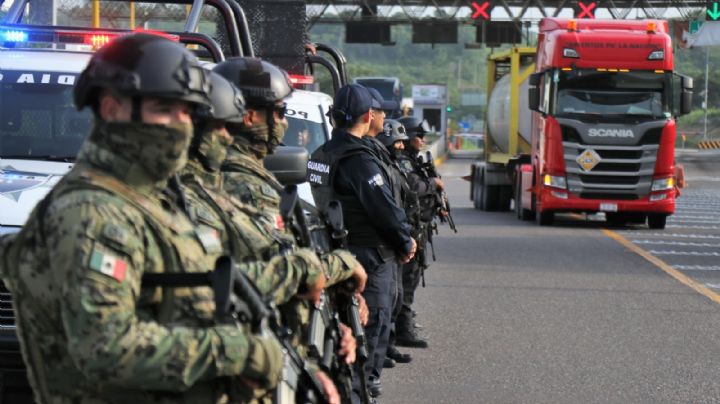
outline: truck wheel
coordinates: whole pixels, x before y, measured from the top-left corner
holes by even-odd
[[[512,185],[502,185],[500,186],[496,186],[497,190],[498,206],[498,211],[506,211],[510,210],[510,205],[512,197]]]
[[[482,196],[481,209],[487,211],[498,211],[498,186],[490,186],[483,182],[482,187]]]
[[[542,212],[539,204],[537,202],[535,205],[535,219],[538,225],[543,226],[549,226],[553,224],[554,218],[554,212],[550,211]]]
[[[483,178],[482,169],[476,166],[475,171],[473,189],[473,204],[474,208],[480,210],[484,210],[484,206],[482,202],[483,197],[482,193],[483,189]]]
[[[520,184],[516,184],[515,201],[515,210],[517,218],[524,221],[528,221],[533,219],[533,212],[530,210],[522,207],[522,190]]]
[[[651,229],[664,229],[666,225],[667,215],[661,214],[649,214],[648,217],[648,227]]]

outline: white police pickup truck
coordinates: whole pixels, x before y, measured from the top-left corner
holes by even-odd
[[[73,105],[72,92],[75,81],[89,59],[90,53],[38,49],[32,51],[24,50],[0,49],[0,233],[17,231],[25,222],[31,210],[70,168],[80,147],[90,130],[92,119],[90,111],[77,112]]]
[[[311,154],[331,137],[332,128],[326,114],[332,104],[333,100],[329,95],[321,92],[313,92],[302,90],[295,90],[286,101],[288,108],[286,114],[289,126],[284,137],[283,143],[287,146],[295,146],[304,147]],[[309,183],[306,182],[298,185],[298,196],[314,205],[314,199],[312,195]]]

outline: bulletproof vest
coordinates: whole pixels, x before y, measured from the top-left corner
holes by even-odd
[[[420,177],[424,180],[429,180],[427,174],[413,153],[413,152],[406,151],[398,156],[398,164],[401,170],[406,176],[413,175],[413,174]],[[432,221],[433,217],[433,210],[435,203],[435,195],[415,195],[418,200],[419,220],[426,223]]]
[[[214,244],[207,238],[210,234],[200,232],[186,220],[163,209],[155,199],[140,194],[126,184],[98,172],[81,170],[77,165],[37,206],[36,210],[20,234],[26,246],[43,246],[47,237],[44,222],[45,210],[61,196],[75,192],[95,191],[101,193],[108,192],[140,213],[149,237],[143,245],[138,245],[138,240],[128,243],[120,223],[107,222],[98,240],[119,251],[130,254],[137,249],[144,249],[146,259],[143,271],[158,273],[205,272],[209,255],[203,249]],[[30,357],[32,372],[35,376],[34,383],[64,396],[54,398],[59,402],[69,402],[71,396],[79,394],[91,401],[95,395],[106,396],[116,394],[118,402],[196,402],[201,397],[213,397],[207,389],[221,394],[226,388],[220,380],[199,383],[186,393],[152,392],[122,388],[103,384],[99,385],[76,373],[80,371],[68,359],[42,362],[42,358],[56,354],[57,348],[61,352],[65,347],[57,347],[47,342],[35,344]],[[214,324],[214,297],[210,287],[196,288],[164,288],[138,289],[135,297],[137,318],[169,326],[206,327]],[[54,323],[37,322],[32,328],[50,338],[56,330]],[[49,265],[53,258],[41,253],[33,256],[35,261],[30,265]],[[19,323],[18,330],[26,333],[21,339],[33,338],[32,334]],[[62,374],[45,375],[46,371]],[[203,246],[203,239],[211,242]],[[73,384],[62,383],[71,379]],[[158,254],[149,254],[152,249]]]
[[[349,157],[362,154],[370,154],[375,156],[375,152],[366,145],[362,144],[345,142],[337,143],[331,141],[326,143],[315,151],[308,162],[307,179],[311,186],[311,190],[317,207],[320,211],[325,211],[330,201],[337,200],[342,204],[344,225],[348,230],[348,241],[350,245],[375,246],[382,244],[382,240],[370,223],[367,217],[366,210],[355,195],[343,195],[335,191],[335,176],[340,163]],[[381,167],[388,173],[387,167],[381,161]]]
[[[133,191],[130,187],[112,177],[107,176],[91,171],[79,172],[78,180],[68,181],[67,189],[104,189],[113,193],[141,212],[149,228],[155,236],[164,261],[164,272],[205,272],[211,269],[214,262],[223,252],[222,244],[217,235],[216,229],[209,226],[196,226],[188,221],[178,221],[166,213],[160,205],[138,193]],[[202,309],[201,318],[204,326],[215,325],[214,312],[214,296],[210,287],[199,287],[197,288],[169,288],[143,289],[140,299],[148,299],[150,306],[157,304],[159,321],[175,324],[191,324],[181,317],[188,314],[187,308],[198,304]]]

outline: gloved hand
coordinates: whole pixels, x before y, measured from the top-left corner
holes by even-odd
[[[263,337],[255,335],[248,336],[249,350],[247,360],[241,376],[247,379],[252,384],[256,383],[260,388],[267,389],[271,389],[276,386],[281,376],[284,364],[282,348],[277,340],[273,337]]]

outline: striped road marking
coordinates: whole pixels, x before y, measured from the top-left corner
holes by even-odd
[[[687,286],[716,303],[720,304],[720,295],[710,289],[704,285],[693,280],[689,277],[678,270],[672,267],[660,259],[624,238],[619,234],[607,229],[602,229],[603,233],[635,253],[639,255],[681,283]]]
[[[658,245],[686,246],[695,247],[708,247],[719,248],[720,244],[716,243],[705,243],[685,242],[677,241],[655,240],[631,240],[635,244]]]

